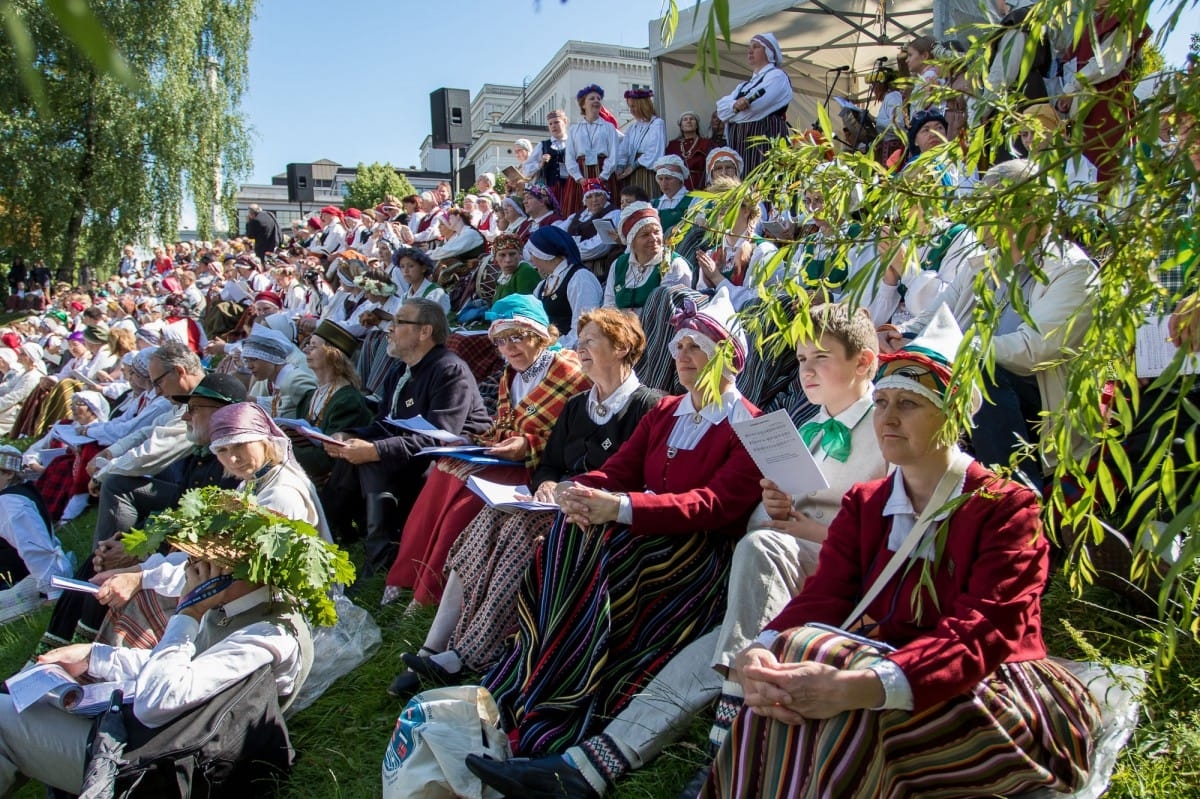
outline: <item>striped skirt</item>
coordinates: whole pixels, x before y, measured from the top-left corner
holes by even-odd
[[[828,719],[791,726],[742,709],[717,757],[701,797],[884,799],[944,799],[967,796],[1012,796],[1040,788],[1063,792],[1075,791],[1086,779],[1094,731],[1100,727],[1099,712],[1086,688],[1053,660],[1005,664],[968,693],[916,713],[896,710],[846,712]],[[782,662],[814,661],[843,669],[864,668],[879,658],[875,651],[838,635],[807,627],[782,634],[771,648]]]
[[[555,517],[552,511],[522,511],[507,513],[491,508],[484,508],[463,532],[452,549],[447,562],[447,571],[456,571],[463,586],[463,605],[459,621],[448,645],[471,670],[481,671],[495,664],[503,654],[505,643],[518,629],[517,596],[526,570],[539,544],[550,529]]]
[[[179,601],[178,597],[167,597],[150,590],[138,590],[123,608],[109,610],[96,638],[97,642],[112,646],[142,649],[153,649],[159,641]]]
[[[387,333],[381,329],[375,328],[368,331],[364,336],[361,347],[357,355],[357,370],[363,382],[363,392],[368,395],[380,396],[380,392],[384,383],[394,367],[396,361],[387,355]]]
[[[668,348],[669,343],[676,333],[670,322],[672,315],[681,307],[685,299],[692,299],[700,309],[710,301],[708,296],[682,286],[660,286],[650,294],[640,316],[647,341],[643,357],[634,368],[640,382],[647,387],[671,394],[682,394],[683,390],[676,375],[673,358]]]
[[[789,128],[785,117],[781,114],[774,114],[753,122],[737,123],[731,122],[726,125],[725,131],[729,147],[735,150],[742,156],[744,164],[742,174],[744,180],[752,171],[762,163],[768,144],[761,142],[749,142],[751,138],[760,137],[776,138],[789,135]]]
[[[613,524],[581,529],[558,516],[527,571],[518,596],[519,634],[505,656],[483,679],[501,709],[516,754],[534,756],[560,752],[601,731],[677,652],[720,622],[723,615],[733,542],[726,537],[707,533],[656,536],[631,534],[625,525]]]
[[[651,170],[642,166],[636,166],[632,172],[625,178],[621,182],[621,188],[632,185],[638,186],[646,192],[651,201],[659,197],[662,193],[656,181],[655,173]]]

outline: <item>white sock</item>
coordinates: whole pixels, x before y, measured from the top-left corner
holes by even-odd
[[[451,571],[434,619],[428,632],[424,644],[425,648],[434,652],[442,652],[447,646],[461,615],[464,597],[463,586],[460,579],[455,571]]]
[[[450,674],[456,674],[462,670],[463,666],[461,660],[458,655],[454,650],[449,650],[430,656],[430,660],[440,666]]]

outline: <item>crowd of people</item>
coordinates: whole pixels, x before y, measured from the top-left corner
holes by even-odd
[[[1032,159],[1072,117],[1071,97],[1036,96],[990,169],[970,176],[945,154],[972,109],[954,108],[935,43],[920,36],[902,52],[907,82],[882,69],[874,77],[877,114],[851,108],[841,143],[903,173],[914,162],[947,199],[943,215],[919,220],[922,237],[895,246],[861,223],[862,188],[833,151],[787,208],[747,198],[727,220],[713,215],[711,198],[736,190],[787,128],[792,91],[775,36],[760,33],[748,45],[752,77],[716,103],[707,137],[698,112],[681,113],[673,139],[646,88],[624,93],[633,121],[620,131],[598,84],[580,89],[576,119],[555,110],[544,141],[516,143],[518,180],[500,194],[490,173],[457,199],[448,185],[365,209],[329,207],[284,232],[269,213],[252,206],[245,236],[160,249],[144,264],[128,249],[108,279],[61,285],[13,266],[14,317],[0,336],[0,434],[32,444],[0,449],[0,586],[30,581],[55,606],[39,658],[81,677],[137,676],[139,718],[160,726],[268,663],[282,701],[298,692],[313,656],[304,620],[280,615],[267,588],[227,578],[228,566],[205,551],[131,557],[120,537],[198,486],[234,487],[343,546],[360,546],[359,579],[385,575],[382,601],[438,608],[421,650],[405,654],[388,692],[405,700],[422,686],[481,681],[497,701],[516,759],[467,758],[469,770],[507,796],[599,797],[624,774],[646,765],[696,717],[709,713],[712,762],[691,784],[690,797],[1014,795],[1040,788],[1072,792],[1086,781],[1099,717],[1095,701],[1070,673],[1046,656],[1039,601],[1050,571],[1039,498],[1056,459],[1038,420],[1065,401],[1066,360],[1080,344],[1099,276],[1075,234],[1031,219],[1001,231],[959,223],[954,199],[967,189],[983,198],[1044,181]],[[960,447],[941,436],[955,386],[949,378],[964,330],[973,325],[979,265],[997,248],[1026,254],[1017,298],[1004,294],[990,341],[996,360]],[[82,783],[86,727],[75,717],[16,710],[0,700],[0,795],[23,773],[73,793]],[[829,487],[793,496],[766,478],[733,426],[776,408],[787,411]],[[1118,88],[1143,34],[1103,18],[1070,53],[1073,81]],[[812,333],[774,356],[742,321],[785,284],[804,287]],[[1101,192],[1122,155],[1103,135],[1087,139],[1074,183]],[[92,558],[74,568],[53,531],[96,505]],[[1182,347],[1200,351],[1200,311],[1194,298],[1178,296],[1170,333]],[[479,485],[525,486],[541,507],[504,513],[485,502]],[[1200,149],[1182,124],[1174,160],[1200,167]],[[55,574],[96,582],[95,597],[50,586]],[[1031,91],[999,68],[990,92]],[[1092,62],[1117,48],[1121,69]],[[878,273],[851,302],[849,285]],[[450,441],[471,451],[428,454]],[[1002,35],[1021,33],[1019,13]]]

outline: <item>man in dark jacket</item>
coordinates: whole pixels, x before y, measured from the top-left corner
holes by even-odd
[[[273,214],[264,211],[256,204],[252,204],[248,210],[245,236],[254,239],[254,252],[262,263],[266,253],[276,250],[280,243],[280,234],[278,224]]]

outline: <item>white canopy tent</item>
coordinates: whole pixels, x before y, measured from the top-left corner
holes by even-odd
[[[651,21],[649,38],[658,110],[668,124],[668,137],[678,135],[673,123],[685,109],[698,113],[705,129],[716,99],[726,94],[750,74],[745,55],[749,40],[758,33],[771,32],[778,38],[795,93],[787,116],[792,127],[807,129],[816,119],[816,104],[823,102],[832,86],[834,94],[851,97],[865,91],[865,81],[880,56],[893,60],[899,47],[918,35],[933,35],[934,0],[730,0],[731,47],[727,49],[719,37],[720,69],[708,88],[699,74],[686,78],[696,62],[698,45],[708,19],[711,0],[697,6],[689,0],[679,0],[680,14],[675,38],[665,46],[660,39],[661,20]]]

